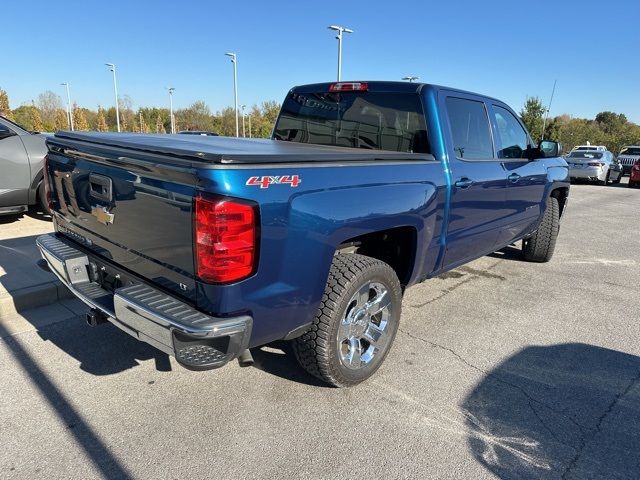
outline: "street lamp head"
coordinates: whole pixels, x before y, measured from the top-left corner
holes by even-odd
[[[168,87],[168,91],[171,96],[175,90],[175,88],[173,87]]]
[[[235,63],[236,59],[236,54],[232,52],[228,52],[224,54],[230,57],[231,61]]]
[[[62,86],[66,86],[69,84],[67,82],[63,82],[59,84]]]
[[[353,31],[352,29],[341,26],[335,25],[332,25],[328,26],[328,30],[329,29],[340,32],[353,33]]]
[[[115,70],[115,64],[111,63],[105,63],[105,65],[109,67],[110,71],[114,72]]]
[[[406,76],[401,79],[407,81],[412,82],[419,79],[419,77],[415,76]]]

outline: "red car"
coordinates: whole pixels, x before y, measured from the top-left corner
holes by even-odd
[[[630,176],[628,186],[631,188],[640,186],[640,160],[637,160],[632,168],[630,172]]]

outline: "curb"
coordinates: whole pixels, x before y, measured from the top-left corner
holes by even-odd
[[[31,286],[0,294],[0,319],[29,309],[31,309],[52,304],[65,299],[73,298],[73,294],[59,281],[51,281],[39,285]]]

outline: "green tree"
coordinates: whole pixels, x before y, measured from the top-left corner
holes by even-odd
[[[546,108],[538,97],[528,97],[524,106],[520,113],[521,118],[528,130],[534,142],[538,143],[541,139],[542,130],[543,128],[544,116],[546,112]]]
[[[188,107],[174,112],[176,123],[179,124],[181,129],[186,130],[209,130],[213,129],[214,122],[209,108],[204,101],[196,101]],[[168,114],[166,118],[169,118]]]

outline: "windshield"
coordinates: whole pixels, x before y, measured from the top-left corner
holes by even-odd
[[[620,155],[640,155],[640,147],[626,147],[621,150]]]
[[[603,155],[604,154],[600,152],[582,151],[573,151],[569,156],[569,158],[593,159],[601,159]]]
[[[329,145],[403,152],[430,153],[422,105],[418,94],[353,92],[329,93],[292,93],[286,98],[274,130],[274,138],[278,140],[321,145]]]

